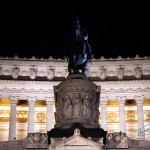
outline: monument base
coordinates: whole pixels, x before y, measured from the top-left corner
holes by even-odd
[[[77,127],[80,131],[80,133],[82,137],[87,138],[89,137],[93,139],[98,139],[103,138],[103,142],[105,145],[106,141],[106,137],[107,131],[102,130],[104,129],[98,128],[85,128],[79,124],[74,124],[74,126],[72,126],[72,128],[63,129],[59,128],[50,129],[52,130],[47,132],[48,136],[48,143],[51,144],[51,140],[52,138],[54,139],[66,137],[71,137],[74,133],[74,131]]]
[[[73,135],[68,137],[69,136],[68,135],[72,133],[72,130],[64,132],[65,130],[66,129],[62,129],[54,132],[52,134],[54,133],[54,137],[55,136],[57,135],[55,133],[58,132],[59,134],[62,133],[61,136],[64,134],[67,135],[67,137],[60,138],[60,135],[59,138],[51,138],[51,143],[48,147],[48,150],[58,149],[58,150],[62,149],[60,150],[73,150],[77,149],[84,150],[92,150],[90,149],[98,150],[102,150],[104,148],[103,139],[104,138],[96,138],[94,139],[90,137],[86,137],[86,138],[82,136],[81,135],[80,130],[77,128],[76,128]],[[84,130],[82,130],[82,134],[86,134],[84,135],[88,134],[84,132]],[[92,133],[91,130],[88,135]]]

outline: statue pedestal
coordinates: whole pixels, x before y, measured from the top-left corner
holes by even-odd
[[[61,82],[58,86],[54,87],[55,100],[56,108],[55,119],[56,121],[55,128],[62,128],[62,129],[66,128],[70,128],[76,123],[80,123],[83,127],[88,128],[99,128],[99,101],[100,89],[97,85],[90,81],[88,79],[84,74],[71,74],[73,75],[69,75],[65,81]]]
[[[99,121],[99,105],[100,87],[99,87],[88,79],[85,74],[72,74],[67,77],[65,81],[61,82],[59,85],[54,87],[55,101],[56,110],[55,115],[56,125],[55,123],[54,129],[48,132],[48,135],[49,143],[51,143],[50,139],[53,138],[57,139],[65,137],[69,137],[73,135],[75,129],[77,128],[80,130],[81,134],[84,138],[90,137],[95,139],[95,138],[99,139],[103,137],[105,142],[106,132],[102,129],[100,128]]]

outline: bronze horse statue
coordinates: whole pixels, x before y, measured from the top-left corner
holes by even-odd
[[[66,54],[67,58],[69,58],[68,68],[69,74],[78,73],[82,73],[84,74],[87,68],[87,64],[94,56],[95,55],[91,54],[91,50],[90,46],[88,42],[88,34],[85,30],[81,31],[80,28],[81,28],[78,17],[77,19],[76,17],[76,22],[73,24],[72,29],[71,35],[69,37],[66,46]]]

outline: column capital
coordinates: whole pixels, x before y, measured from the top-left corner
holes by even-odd
[[[53,105],[53,101],[54,97],[45,97],[46,104],[49,105]]]
[[[107,104],[108,98],[109,97],[100,97],[100,104],[105,105]]]
[[[142,95],[143,96],[135,96],[135,100],[137,104],[143,104],[144,98],[146,98]]]
[[[37,99],[37,97],[36,96],[32,97],[33,96],[28,96],[27,98],[29,105],[34,105]]]
[[[9,96],[11,106],[12,105],[16,105],[19,99],[19,96]]]
[[[117,96],[116,99],[119,104],[125,104],[126,98],[126,96],[122,96],[122,97]]]

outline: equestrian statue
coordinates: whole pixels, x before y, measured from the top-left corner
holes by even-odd
[[[89,61],[91,61],[94,56],[91,52],[91,50],[90,46],[88,42],[88,34],[85,30],[81,30],[81,28],[80,23],[78,18],[76,18],[76,20],[72,27],[71,33],[68,39],[67,40],[65,51],[65,55],[68,59],[69,60],[68,67],[69,74],[73,74],[80,73],[85,74],[85,72],[87,69],[87,65]]]

